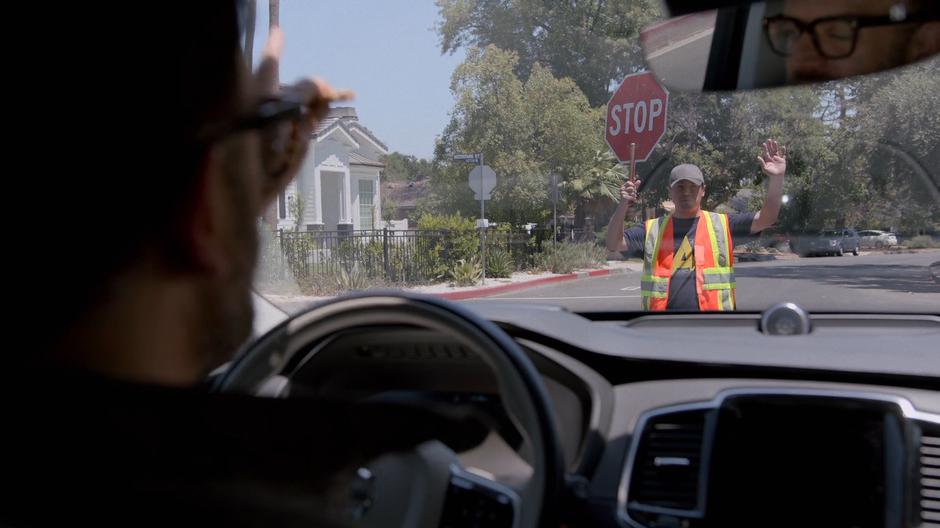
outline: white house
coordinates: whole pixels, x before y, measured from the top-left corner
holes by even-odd
[[[384,165],[380,160],[388,153],[388,147],[359,122],[355,107],[332,108],[311,137],[307,156],[297,178],[288,185],[278,198],[276,211],[278,229],[293,230],[297,224],[292,204],[300,195],[303,206],[301,229],[326,231],[372,229],[379,228],[382,220],[381,210],[380,179]]]

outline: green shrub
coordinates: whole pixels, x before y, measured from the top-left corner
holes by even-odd
[[[606,262],[606,253],[603,248],[591,243],[558,243],[553,246],[551,242],[544,242],[542,248],[542,252],[535,257],[535,268],[555,273],[566,274],[582,268],[596,268]]]
[[[298,277],[297,281],[300,291],[304,295],[321,296],[332,295],[342,292],[339,286],[339,280],[337,279],[338,273],[332,272],[321,272],[302,277]]]
[[[580,256],[574,244],[566,243],[560,243],[554,246],[549,243],[543,245],[542,252],[535,257],[535,268],[540,270],[563,274],[570,273],[579,267],[580,260]]]
[[[936,248],[940,247],[940,244],[931,237],[927,235],[919,235],[921,236],[916,236],[907,241],[906,246],[911,249]]]
[[[427,241],[420,244],[417,249],[421,252],[415,255],[417,261],[430,263],[430,279],[439,279],[447,276],[454,262],[461,260],[469,260],[479,256],[480,239],[475,226],[475,221],[458,215],[439,215],[425,214],[418,219],[418,229],[423,231],[440,233],[437,235],[426,233]]]
[[[486,256],[486,264],[487,276],[497,278],[506,278],[510,277],[515,267],[515,263],[511,254],[503,249],[493,248],[495,249],[488,249]]]
[[[607,261],[607,253],[605,247],[595,244],[587,243],[577,244],[580,249],[582,257],[582,263],[580,267],[585,268],[596,268],[603,267]]]

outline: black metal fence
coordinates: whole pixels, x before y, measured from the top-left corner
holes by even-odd
[[[374,278],[381,278],[395,284],[428,282],[444,277],[458,260],[478,257],[480,252],[480,231],[397,230],[383,229],[378,230],[343,231],[276,232],[271,241],[277,249],[275,258],[281,259],[276,269],[287,270],[297,279],[337,274],[353,270]],[[531,266],[535,257],[551,239],[552,229],[535,228],[530,230],[520,229],[488,229],[486,235],[487,253],[498,250],[508,252],[518,270]],[[580,238],[577,234],[559,233],[558,240],[571,240]]]

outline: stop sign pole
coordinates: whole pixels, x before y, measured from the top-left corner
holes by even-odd
[[[485,210],[485,205],[484,184],[482,175],[481,173],[480,182],[480,203],[481,209],[480,218],[481,240],[481,285],[486,285],[486,241]],[[479,162],[478,166],[482,169],[485,166],[484,161],[484,156],[481,150],[479,157]]]
[[[480,215],[479,227],[481,231],[481,284],[485,286],[486,274],[486,227],[484,226],[485,214],[485,196],[484,179],[481,173],[479,191],[481,212]],[[484,160],[484,154],[480,151],[479,153],[463,154],[454,155],[454,160],[474,163],[481,169],[485,167]]]
[[[631,180],[636,181],[636,162],[635,158],[636,150],[636,142],[631,143],[630,168],[630,176]]]

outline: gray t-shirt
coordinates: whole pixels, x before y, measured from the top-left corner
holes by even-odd
[[[682,259],[677,263],[670,282],[667,310],[685,310],[694,311],[699,310],[698,300],[695,287],[694,248],[694,241],[698,217],[689,219],[673,218],[674,246],[677,258]],[[628,249],[626,255],[643,257],[645,244],[645,223],[625,230],[624,234]],[[756,213],[742,213],[740,214],[729,214],[728,219],[732,238],[751,234],[751,227]]]

